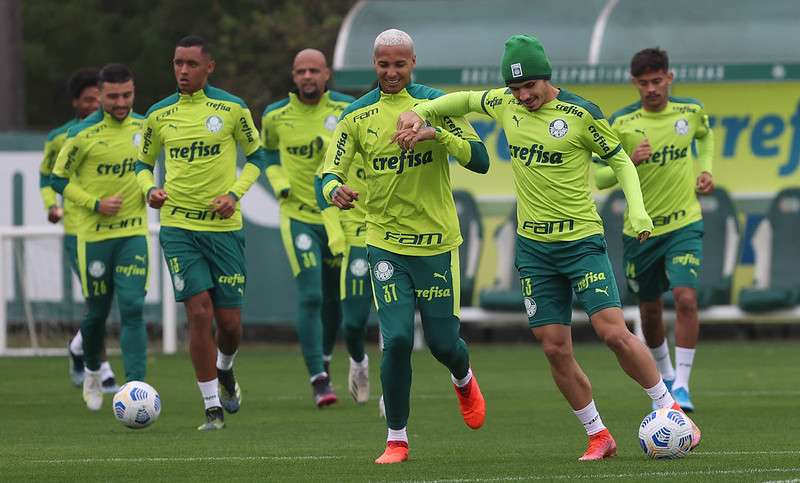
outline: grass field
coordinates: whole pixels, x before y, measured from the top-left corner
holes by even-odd
[[[193,429],[203,420],[202,405],[187,355],[150,357],[148,381],[160,391],[163,407],[160,419],[152,427],[138,431],[126,429],[114,420],[107,395],[102,411],[94,415],[85,410],[79,390],[68,385],[66,358],[0,359],[0,415],[0,481],[45,480],[108,481],[112,480],[273,481],[519,481],[619,480],[760,481],[792,480],[800,477],[800,342],[704,343],[696,358],[692,392],[698,409],[694,417],[703,430],[703,445],[685,459],[672,461],[647,461],[636,438],[638,424],[650,406],[642,391],[619,370],[611,353],[597,343],[576,345],[577,356],[594,384],[596,402],[619,447],[619,457],[591,464],[575,462],[585,446],[584,431],[554,387],[540,349],[531,343],[508,346],[472,346],[472,361],[487,401],[487,422],[480,431],[471,431],[462,423],[446,372],[428,353],[416,353],[410,426],[410,460],[402,465],[379,466],[372,463],[385,446],[385,422],[378,417],[376,399],[357,407],[346,392],[346,354],[340,346],[331,371],[341,402],[327,410],[316,410],[297,347],[253,346],[243,348],[235,366],[243,388],[243,411],[226,419],[226,430],[203,434]],[[378,355],[373,352],[371,374],[374,398],[379,394]],[[122,371],[120,358],[111,359],[118,373]]]

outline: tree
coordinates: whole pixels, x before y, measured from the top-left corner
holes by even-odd
[[[291,86],[290,68],[294,54],[302,48],[313,47],[321,50],[331,59],[340,24],[356,0],[330,0],[323,2],[308,0],[169,0],[157,2],[138,0],[119,2],[108,0],[74,0],[67,2],[52,0],[22,2],[26,90],[25,102],[30,127],[44,129],[59,125],[72,114],[65,83],[73,71],[84,66],[101,66],[109,62],[123,62],[135,71],[137,92],[135,110],[142,112],[176,88],[170,63],[175,42],[187,34],[198,34],[212,42],[217,69],[210,82],[245,99],[257,120],[266,105],[286,95]]]

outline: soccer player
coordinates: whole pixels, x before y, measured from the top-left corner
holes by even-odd
[[[209,43],[197,36],[186,36],[178,42],[174,51],[173,66],[179,91],[151,106],[146,115],[143,141],[136,166],[137,178],[149,205],[161,211],[160,241],[171,276],[176,300],[184,303],[188,319],[190,355],[205,408],[206,422],[197,428],[202,431],[224,429],[224,409],[230,413],[238,412],[241,402],[241,391],[232,369],[242,333],[241,316],[246,280],[245,243],[239,202],[264,169],[265,157],[249,109],[241,99],[206,83],[215,66]],[[163,188],[156,186],[152,168],[163,148],[167,176]],[[248,158],[240,175],[236,178],[237,143]],[[217,326],[215,342],[211,324],[215,319]]]
[[[75,208],[68,199],[63,199],[63,207],[59,207],[55,191],[51,184],[50,176],[59,153],[67,137],[68,130],[99,108],[99,95],[97,83],[98,70],[94,68],[85,68],[77,71],[69,78],[68,91],[71,96],[75,117],[48,133],[47,140],[44,147],[44,157],[40,165],[40,192],[48,217],[48,221],[55,224],[62,220],[64,226],[63,249],[63,257],[76,275],[80,277],[77,260],[77,230],[72,212]],[[84,377],[84,364],[81,332],[80,328],[67,347],[70,357],[69,372],[72,383],[77,387],[82,386]],[[101,376],[103,393],[115,393],[118,388],[112,368],[106,358],[104,346],[101,358]]]
[[[345,238],[338,217],[338,209],[330,206],[322,210],[317,206],[315,183],[324,159],[325,148],[329,143],[339,115],[355,98],[326,89],[330,74],[324,54],[316,49],[304,49],[295,56],[291,74],[296,89],[288,97],[267,106],[262,117],[262,141],[267,154],[267,177],[280,200],[281,234],[298,291],[298,304],[296,326],[316,405],[322,407],[335,403],[338,399],[330,383],[329,365],[338,330],[342,320],[339,298],[339,275],[341,268],[341,256],[345,250]],[[362,351],[358,366],[365,371],[368,363]]]
[[[352,209],[341,211],[339,218],[345,238],[346,246],[344,256],[341,262],[340,285],[340,294],[345,340],[350,357],[350,363],[348,377],[348,387],[351,395],[358,404],[365,404],[369,399],[369,384],[368,357],[365,352],[365,342],[367,324],[369,319],[370,309],[374,299],[372,284],[369,278],[369,264],[367,260],[365,194],[362,203],[356,203]],[[347,178],[349,187],[355,192],[366,193],[366,172],[359,156],[351,165]],[[322,195],[320,178],[318,204],[323,209],[338,209],[329,205]]]
[[[104,344],[105,324],[115,293],[120,311],[121,323],[120,342],[127,381],[145,379],[147,337],[143,314],[148,277],[148,230],[145,205],[133,172],[135,159],[141,142],[142,117],[132,111],[134,99],[134,80],[131,71],[122,64],[108,64],[98,73],[101,108],[68,130],[67,140],[59,154],[52,175],[52,187],[74,204],[78,233],[77,241],[78,261],[84,297],[87,301],[87,312],[82,323],[83,349],[86,369],[83,384],[83,397],[89,410],[96,411],[102,407],[101,354]]]
[[[346,211],[361,203],[366,211],[366,234],[367,252],[384,345],[381,374],[388,428],[387,446],[383,454],[374,461],[380,464],[403,462],[408,458],[408,423],[415,306],[419,307],[426,339],[433,356],[450,370],[464,422],[472,429],[481,428],[485,417],[485,402],[470,366],[467,346],[459,336],[459,282],[458,247],[462,242],[450,184],[448,154],[470,169],[485,174],[489,165],[486,149],[471,126],[461,117],[435,117],[421,133],[422,138],[413,150],[402,149],[392,141],[398,114],[425,100],[440,96],[443,92],[410,82],[416,59],[413,41],[407,33],[391,28],[379,34],[374,42],[373,61],[379,87],[361,97],[343,112],[326,154],[322,189],[325,200]],[[356,154],[362,155],[366,184],[366,199],[346,185]]]
[[[640,100],[615,112],[609,120],[638,171],[645,207],[656,225],[647,244],[637,244],[628,212],[625,213],[624,236],[624,256],[629,288],[638,296],[644,336],[664,381],[678,404],[687,412],[695,410],[689,394],[689,382],[699,331],[698,309],[696,291],[702,255],[703,222],[701,208],[696,194],[708,194],[713,191],[712,162],[714,139],[702,104],[696,99],[673,97],[668,94],[674,75],[670,72],[667,52],[657,48],[647,48],[635,54],[630,67],[633,84],[639,92]],[[676,306],[675,349],[676,368],[672,366],[662,317],[663,307],[661,296],[668,289],[672,291]],[[595,173],[598,186],[602,188],[613,186],[617,181],[610,167],[602,167]],[[700,175],[696,175],[691,144],[696,140]]]
[[[601,419],[593,399],[591,385],[574,357],[570,329],[573,290],[584,307],[597,334],[614,353],[625,372],[640,384],[659,407],[678,407],[664,384],[645,345],[627,329],[603,237],[603,228],[588,187],[588,172],[593,152],[598,153],[612,168],[620,180],[628,201],[630,222],[639,242],[643,242],[654,228],[644,208],[636,170],[597,106],[575,94],[551,85],[551,65],[540,42],[532,36],[516,35],[506,41],[500,68],[507,87],[482,91],[452,93],[419,106],[401,116],[396,137],[401,144],[409,146],[418,138],[424,120],[442,116],[460,116],[472,112],[484,113],[497,120],[506,131],[516,187],[518,224],[516,258],[525,306],[533,334],[541,343],[556,384],[585,428],[590,442],[580,461],[603,459],[616,454],[616,443]],[[694,445],[699,444],[700,434],[695,427]]]

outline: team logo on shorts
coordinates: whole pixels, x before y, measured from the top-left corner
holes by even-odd
[[[566,122],[562,119],[556,119],[550,123],[549,127],[549,131],[552,136],[556,138],[562,138],[567,134],[568,130],[568,126]]]
[[[394,272],[394,267],[390,262],[386,261],[381,261],[376,264],[374,271],[374,276],[378,281],[383,282],[389,280],[392,276]]]
[[[98,278],[102,277],[105,273],[106,269],[105,264],[100,261],[96,260],[91,262],[89,266],[89,274],[94,278]]]
[[[529,318],[534,316],[536,313],[537,309],[537,305],[533,299],[532,297],[525,297],[524,299],[524,303],[527,315]]]
[[[324,128],[329,131],[333,132],[337,124],[338,118],[334,115],[330,115],[328,116],[327,116],[324,122]]]
[[[183,277],[179,274],[177,273],[173,275],[173,280],[174,286],[176,291],[180,292],[184,290],[185,286],[185,281]]]
[[[216,133],[220,131],[223,127],[223,121],[218,115],[213,115],[208,117],[205,124],[208,131],[212,133]]]
[[[684,135],[688,134],[689,130],[689,124],[687,120],[683,118],[682,118],[677,121],[676,122],[674,126],[675,130],[678,135]]]
[[[132,143],[135,147],[139,147],[141,144],[142,138],[142,134],[139,132],[135,132],[132,138]]]
[[[349,269],[352,274],[357,277],[363,277],[367,272],[369,268],[368,264],[366,260],[362,258],[353,259],[349,265]]]
[[[312,244],[312,240],[310,236],[304,233],[300,233],[302,234],[297,235],[295,239],[295,245],[300,251],[305,251],[311,248]]]
[[[522,68],[521,63],[515,63],[510,65],[511,73],[513,78],[518,78],[523,76],[523,72]]]

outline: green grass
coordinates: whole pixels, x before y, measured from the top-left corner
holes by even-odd
[[[339,346],[332,371],[341,402],[325,411],[315,409],[298,348],[282,346],[244,346],[235,366],[244,395],[242,412],[228,417],[225,431],[200,433],[194,429],[203,420],[202,405],[187,354],[149,358],[149,382],[160,391],[163,403],[161,418],[150,428],[134,432],[114,421],[108,395],[101,413],[91,414],[84,408],[79,390],[68,385],[66,358],[0,359],[0,415],[0,481],[40,480],[83,481],[135,480],[302,481],[493,480],[497,481],[598,479],[637,481],[645,480],[738,481],[788,480],[800,477],[800,386],[800,345],[796,342],[704,343],[696,356],[692,387],[698,411],[694,417],[703,430],[703,445],[681,461],[650,461],[641,453],[636,436],[639,422],[649,409],[649,401],[641,390],[621,372],[610,352],[596,343],[576,346],[578,358],[592,381],[599,410],[619,444],[619,456],[603,462],[578,464],[575,460],[586,446],[584,431],[554,387],[541,350],[533,344],[471,347],[472,361],[488,404],[487,424],[479,431],[470,431],[461,420],[446,371],[427,353],[416,353],[410,425],[410,460],[402,465],[380,466],[371,463],[384,448],[385,424],[377,412],[379,354],[372,353],[373,400],[358,408],[346,393],[346,353]],[[111,359],[119,375],[122,370],[120,358]]]

